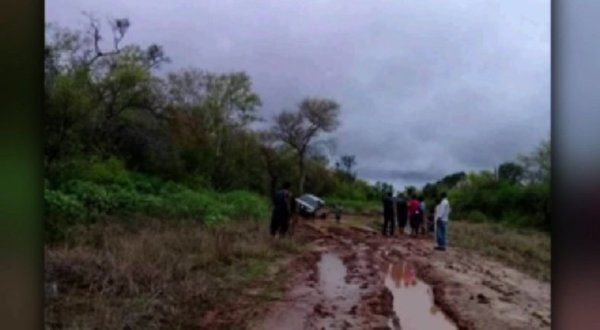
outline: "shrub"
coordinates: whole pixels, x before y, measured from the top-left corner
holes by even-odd
[[[477,223],[481,223],[489,221],[488,220],[487,216],[483,213],[479,211],[475,210],[468,213],[467,220],[471,222]]]
[[[214,191],[200,188],[192,189],[186,186],[171,182],[166,182],[157,178],[140,174],[128,174],[128,181],[116,180],[106,180],[102,183],[83,180],[70,180],[53,190],[46,188],[45,192],[46,208],[46,217],[49,225],[48,232],[53,238],[59,238],[65,235],[60,234],[76,223],[93,222],[100,216],[108,215],[128,218],[133,215],[143,215],[147,216],[197,220],[209,225],[213,225],[225,223],[235,220],[259,220],[268,219],[269,211],[269,203],[267,199],[257,194],[246,191],[235,191],[227,193],[218,193]]]
[[[45,189],[44,194],[45,207],[44,212],[46,219],[45,229],[48,241],[51,241],[65,237],[66,232],[65,231],[80,220],[84,218],[85,209],[81,202],[73,195],[66,194],[60,191]]]
[[[60,188],[66,193],[74,195],[82,203],[86,210],[86,218],[91,219],[95,218],[98,214],[109,214],[113,211],[115,206],[105,187],[92,182],[77,180],[70,180]]]
[[[80,163],[77,173],[77,177],[83,180],[101,184],[113,184],[127,185],[131,184],[131,180],[129,172],[127,171],[123,162],[115,157],[111,157],[106,160],[101,161],[93,159],[89,162]]]
[[[269,215],[269,204],[267,199],[254,193],[252,193],[245,191],[234,191],[222,195],[222,201],[227,205],[231,205],[232,209],[232,213],[229,215],[234,219],[243,219],[258,220],[267,218]]]
[[[167,215],[182,218],[202,219],[204,217],[218,213],[218,210],[215,210],[217,202],[210,194],[206,193],[196,192],[186,188],[183,188],[178,191],[164,195],[164,200],[167,210]]]
[[[156,177],[149,176],[137,173],[133,173],[131,177],[133,181],[133,188],[137,191],[144,194],[159,194],[165,185],[164,181]]]
[[[516,212],[508,212],[502,216],[502,223],[512,227],[522,228],[528,226],[530,222],[530,218]]]

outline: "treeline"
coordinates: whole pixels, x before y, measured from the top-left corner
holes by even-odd
[[[431,206],[442,191],[446,191],[452,204],[452,218],[479,222],[489,221],[507,224],[511,226],[533,228],[549,231],[551,227],[550,206],[550,179],[551,157],[550,140],[542,142],[531,154],[519,156],[515,161],[502,163],[493,171],[488,170],[469,173],[460,172],[449,175],[434,183],[427,183],[421,191]]]
[[[244,72],[215,73],[192,68],[166,73],[160,70],[170,60],[160,45],[144,46],[124,43],[131,23],[126,19],[110,20],[110,37],[105,43],[99,21],[90,16],[89,25],[84,30],[72,30],[49,24],[46,29],[45,62],[44,160],[46,212],[49,234],[59,237],[71,224],[93,221],[101,216],[140,214],[160,217],[189,218],[214,223],[240,218],[267,218],[270,194],[284,181],[292,181],[294,194],[309,192],[325,198],[329,202],[360,211],[380,207],[380,199],[385,192],[394,190],[391,185],[381,182],[371,185],[357,178],[353,170],[357,162],[353,155],[344,155],[332,165],[322,151],[322,134],[335,131],[340,125],[340,105],[334,100],[318,97],[308,97],[300,101],[293,110],[281,112],[273,118],[260,118],[261,97],[253,90],[251,78]],[[545,143],[530,156],[500,166],[497,173],[457,173],[425,186],[422,191],[431,206],[438,191],[450,191],[455,216],[478,220],[488,219],[541,228],[549,228],[549,144]],[[250,127],[257,122],[268,123],[266,130],[255,130]]]
[[[317,147],[321,134],[334,131],[339,125],[340,104],[327,98],[308,97],[300,101],[294,111],[283,111],[273,118],[260,118],[261,97],[253,90],[251,79],[245,72],[214,73],[192,68],[164,74],[159,69],[170,60],[160,45],[144,46],[124,43],[131,23],[126,19],[110,20],[111,39],[105,41],[99,21],[91,16],[89,26],[83,30],[72,30],[49,24],[46,29],[45,64],[45,108],[44,115],[46,199],[48,219],[94,218],[96,214],[119,214],[126,211],[146,214],[204,218],[235,213],[206,211],[207,204],[230,205],[227,199],[219,204],[216,197],[220,192],[245,191],[247,197],[253,194],[264,203],[276,187],[284,181],[294,182],[294,193],[308,192],[345,200],[367,200],[377,198],[377,192],[365,182],[357,179],[351,170],[357,161],[351,156],[342,157],[335,168],[329,167],[329,161]],[[250,129],[252,123],[268,121],[271,127],[261,131]]]

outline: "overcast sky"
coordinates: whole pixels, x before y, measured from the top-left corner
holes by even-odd
[[[243,70],[250,74],[255,88],[263,100],[262,115],[268,118],[285,108],[292,109],[305,96],[333,98],[342,105],[342,125],[333,136],[336,142],[335,154],[356,154],[358,175],[370,181],[385,180],[400,188],[410,184],[421,185],[457,171],[487,169],[529,151],[550,134],[550,0],[544,0],[295,0],[213,0],[128,0],[46,0],[46,20],[71,27],[83,26],[86,20],[81,11],[92,11],[98,18],[127,17],[133,22],[127,40],[144,45],[155,43],[162,45],[173,61],[168,70],[192,67],[218,72]]]

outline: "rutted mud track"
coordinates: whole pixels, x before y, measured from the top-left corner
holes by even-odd
[[[402,236],[384,238],[377,233],[366,228],[333,226],[325,220],[301,225],[297,233],[311,238],[313,242],[309,250],[291,261],[286,266],[293,276],[289,279],[287,292],[282,300],[274,303],[264,315],[260,315],[252,322],[251,329],[424,329],[429,327],[464,329],[550,329],[550,286],[511,269],[469,253],[452,249],[445,252],[434,251],[432,239],[412,239]],[[426,304],[427,297],[411,298],[415,305],[406,302],[403,306],[398,298],[412,290],[414,296],[420,289],[431,296],[430,303]],[[402,310],[399,314],[398,309],[411,307],[414,311]]]

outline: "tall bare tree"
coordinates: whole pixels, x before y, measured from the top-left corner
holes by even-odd
[[[306,157],[309,146],[316,136],[324,132],[331,132],[337,128],[340,124],[339,119],[340,107],[338,103],[330,99],[310,98],[306,98],[299,104],[297,112],[285,111],[276,116],[274,125],[272,129],[274,136],[291,147],[297,154],[298,166],[300,177],[298,185],[300,194],[304,193],[304,185],[306,178]]]

